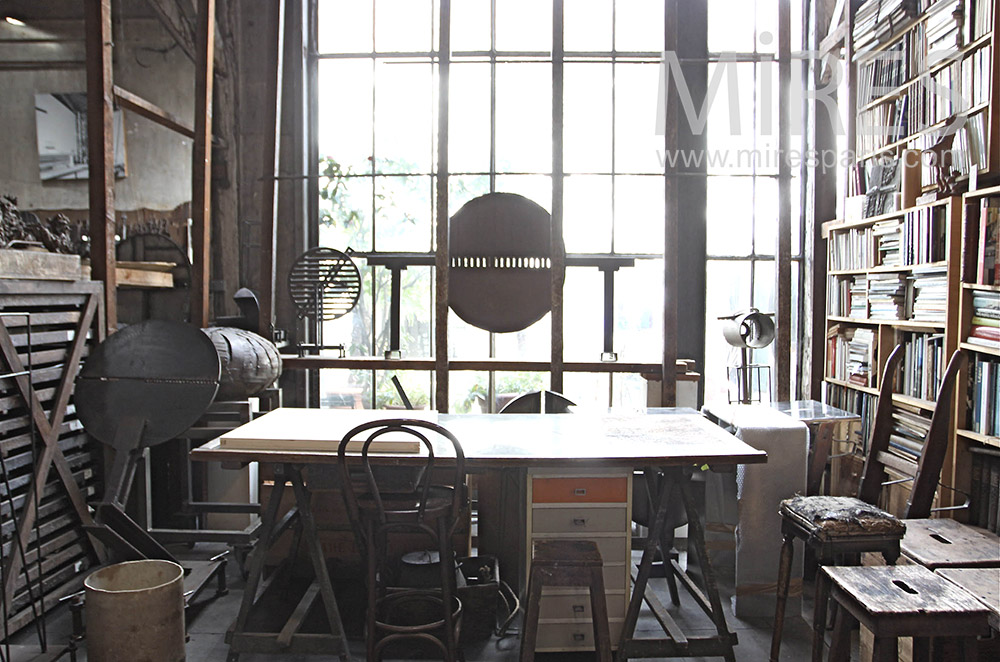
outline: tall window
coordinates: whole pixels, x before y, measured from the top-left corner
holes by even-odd
[[[707,78],[722,77],[717,96],[711,102],[707,126],[707,248],[705,401],[724,401],[735,394],[735,384],[726,378],[741,361],[740,351],[732,347],[723,339],[721,317],[753,306],[766,313],[775,312],[776,250],[778,211],[778,0],[708,0],[710,66]],[[792,357],[797,355],[802,252],[798,178],[792,180]],[[774,391],[774,345],[762,350],[751,350],[751,362],[769,367],[772,395]],[[792,2],[792,26],[801,25],[800,3]],[[792,28],[792,51],[801,50],[801,35]]]
[[[662,136],[656,136],[657,97],[664,32],[664,0],[568,0],[564,3],[563,210],[564,242],[568,254],[635,256],[635,264],[615,274],[615,349],[621,361],[659,363],[662,358],[664,172]],[[318,18],[319,130],[322,182],[320,244],[365,255],[399,251],[431,254],[434,248],[438,83],[439,3],[435,0],[316,0]],[[519,193],[550,210],[552,199],[553,14],[551,0],[454,0],[451,4],[450,41],[452,50],[448,104],[449,216],[475,196],[494,191]],[[709,320],[737,305],[771,306],[777,197],[774,175],[764,166],[744,171],[710,170],[709,251],[717,258],[709,264]],[[603,348],[603,276],[597,268],[567,267],[564,293],[565,361],[597,361]],[[388,348],[389,274],[383,267],[363,267],[364,287],[360,303],[351,314],[326,326],[325,341],[346,343],[354,355],[380,355]],[[491,334],[450,316],[448,341],[451,357],[548,360],[551,346],[549,317],[516,334]],[[402,349],[403,356],[426,357],[433,353],[434,267],[412,266],[403,272]],[[564,392],[579,404],[645,406],[646,382],[638,375],[565,373]],[[547,373],[453,373],[450,377],[450,411],[476,410],[488,395],[548,386]],[[325,404],[357,400],[368,406],[384,406],[396,400],[387,372],[322,371]],[[410,399],[425,405],[433,392],[432,373],[399,373]],[[733,21],[719,5],[740,9],[754,2],[708,2],[715,15],[745,30],[740,36],[751,43],[768,25]],[[750,81],[739,111],[752,117],[758,104]],[[754,58],[740,64],[754,77],[766,66],[750,43]],[[711,117],[710,136],[726,114],[721,99]],[[733,300],[718,305],[716,293]]]

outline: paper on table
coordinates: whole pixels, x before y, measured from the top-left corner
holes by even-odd
[[[280,408],[220,436],[220,446],[234,449],[317,452],[336,452],[341,439],[356,426],[375,420],[412,419],[436,422],[438,415],[437,411],[410,410],[396,414],[381,410],[344,410]],[[395,438],[390,434],[382,436],[369,447],[370,452],[415,453],[420,452],[421,442],[411,435],[402,435]],[[363,445],[363,437],[348,445],[349,452],[360,452]]]

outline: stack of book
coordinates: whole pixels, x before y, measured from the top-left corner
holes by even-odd
[[[882,266],[898,266],[902,264],[900,251],[902,232],[902,222],[898,219],[892,219],[878,222],[873,225],[873,233],[877,242],[879,262]]]
[[[930,422],[922,417],[917,412],[898,406],[892,412],[892,430],[889,436],[889,451],[910,461],[917,461],[921,453],[924,440],[929,430]]]
[[[914,333],[907,334],[903,341],[904,357],[902,364],[902,374],[900,393],[925,400],[934,401],[946,367],[946,358],[944,354],[944,334]]]
[[[915,0],[867,0],[857,9],[853,36],[855,53],[859,55],[872,50],[881,44],[891,41],[892,37],[911,25],[918,13],[919,3]]]
[[[862,420],[859,427],[851,426],[848,439],[858,443],[863,452],[867,451],[867,445],[870,437],[877,405],[877,396],[854,389],[835,384],[825,383],[824,402],[835,407],[858,414]]]
[[[968,36],[967,41],[972,42],[992,31],[993,27],[993,20],[996,4],[996,0],[965,0],[965,9],[966,13],[965,20]]]
[[[827,300],[828,306],[828,315],[838,317],[848,316],[850,304],[850,287],[853,281],[847,277],[830,276]]]
[[[973,344],[996,349],[1000,349],[1000,293],[977,293],[973,294],[972,301],[973,311],[972,324],[967,342]]]
[[[938,206],[918,209],[907,213],[902,225],[901,238],[901,251],[902,263],[906,265],[917,265],[945,260],[946,243],[945,238],[945,208]]]
[[[909,38],[901,40],[875,55],[872,60],[860,66],[858,76],[858,105],[865,105],[892,92],[903,85],[910,78],[910,51],[912,42]]]
[[[944,323],[946,318],[948,293],[947,272],[946,267],[920,267],[913,270],[909,278],[913,294],[912,313],[910,319],[927,322]]]
[[[978,233],[978,247],[976,261],[978,267],[976,277],[977,283],[989,285],[1000,284],[1000,239],[1000,198],[983,198],[980,204],[980,213]]]
[[[940,61],[951,56],[962,47],[964,37],[962,29],[963,0],[940,0],[928,10],[925,22],[927,64],[931,66]]]
[[[977,433],[989,436],[1000,436],[1000,407],[997,402],[1000,397],[1000,360],[976,354],[968,366],[971,375],[970,386],[969,429]]]
[[[841,330],[838,324],[828,330],[827,345],[827,375],[834,379],[862,386],[873,386],[872,360],[874,356],[876,343],[874,331],[866,328],[849,328]]]
[[[906,298],[906,280],[903,275],[895,273],[877,273],[869,275],[868,301],[870,309],[870,320],[900,320],[907,319]]]
[[[848,296],[849,307],[848,310],[848,316],[855,319],[866,319],[868,316],[867,294],[868,280],[866,275],[860,275],[854,277],[849,289]]]
[[[856,228],[832,233],[829,240],[829,267],[831,271],[843,270],[866,269],[874,267],[874,240],[872,228]]]

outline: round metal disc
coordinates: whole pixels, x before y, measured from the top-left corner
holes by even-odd
[[[126,450],[139,446],[151,446],[176,437],[197,421],[214,399],[220,374],[220,360],[212,341],[197,327],[173,321],[149,320],[128,327],[110,336],[90,354],[76,381],[75,401],[79,417],[87,431],[102,442]],[[116,435],[120,426],[142,424],[141,440],[121,439]]]
[[[551,310],[551,217],[546,210],[523,196],[509,193],[491,193],[474,199],[464,205],[450,220],[449,259],[449,305],[461,319],[479,328],[498,333],[519,331],[538,321]],[[556,250],[564,251],[560,242]]]
[[[356,305],[361,289],[361,279],[359,271],[350,256],[338,250],[324,247],[318,247],[309,250],[299,256],[292,265],[288,278],[289,294],[300,316],[307,316],[327,321],[336,319],[347,313]]]

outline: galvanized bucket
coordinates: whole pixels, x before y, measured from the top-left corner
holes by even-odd
[[[85,580],[86,600],[87,659],[91,662],[185,662],[185,633],[183,587],[184,569],[176,563],[160,560],[142,560],[120,563],[103,568],[89,575]]]

